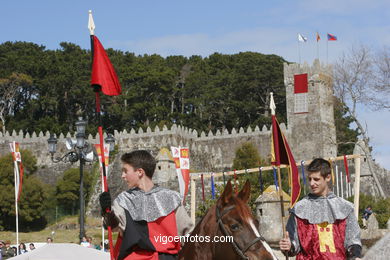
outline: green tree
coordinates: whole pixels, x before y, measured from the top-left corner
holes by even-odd
[[[235,155],[235,157],[233,161],[233,169],[246,169],[258,167],[264,163],[261,159],[259,154],[255,146],[251,143],[247,142],[247,143],[242,144],[242,146],[237,149]]]
[[[20,110],[26,103],[34,92],[32,85],[32,81],[31,77],[25,74],[19,73],[13,73],[7,78],[0,78],[0,114],[1,126],[3,134],[5,134],[6,128],[6,121],[7,117],[14,115],[16,111]]]
[[[58,180],[56,187],[56,197],[57,203],[63,210],[69,214],[75,214],[75,211],[80,209],[79,205],[80,199],[79,195],[80,187],[80,175],[79,168],[72,168],[65,171],[62,179]],[[93,177],[92,173],[88,171],[84,171],[84,189],[85,202],[87,202],[91,194],[91,188]]]
[[[21,150],[22,161],[24,166],[24,173],[22,191],[18,205],[19,211],[19,226],[21,231],[35,230],[43,228],[46,223],[46,219],[44,215],[44,202],[47,198],[47,185],[43,184],[39,179],[34,176],[34,172],[37,170],[35,158],[29,150]],[[0,201],[0,229],[10,230],[14,230],[15,226],[15,204],[14,181],[14,165],[11,154],[0,157],[0,165],[2,166],[0,169],[0,197],[2,198]]]
[[[334,112],[336,131],[336,136],[338,152],[338,155],[343,155],[352,154],[355,145],[358,139],[359,133],[357,129],[351,129],[350,126],[354,121],[351,117],[347,115],[346,107],[339,99],[335,97],[334,100]]]

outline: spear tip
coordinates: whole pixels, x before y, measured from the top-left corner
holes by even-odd
[[[95,26],[92,14],[92,10],[89,10],[88,29],[89,27],[90,35],[94,35]]]

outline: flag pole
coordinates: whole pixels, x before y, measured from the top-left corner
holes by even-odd
[[[98,124],[99,141],[101,153],[102,154],[101,159],[102,157],[102,178],[103,182],[102,185],[104,189],[103,191],[108,192],[109,192],[108,187],[104,155],[103,131],[102,128],[101,109],[100,100],[100,92],[101,88],[100,88],[96,85],[95,84],[94,88],[96,100],[96,113]],[[94,33],[95,25],[93,19],[92,12],[93,11],[89,10],[89,16],[88,27],[90,32],[91,46],[91,51],[92,61],[93,63],[94,53]],[[111,260],[114,260],[114,250],[112,236],[112,231],[111,226],[107,226],[109,243],[110,251],[110,256]],[[110,210],[107,211],[110,212]]]
[[[326,62],[328,65],[328,45],[329,39],[327,39],[327,43],[326,52]]]
[[[280,165],[277,166],[278,184],[278,193],[279,193],[281,209],[282,221],[283,238],[285,236],[286,232],[286,228],[284,224],[284,220],[285,214],[284,207],[283,194],[281,178],[280,167]]]
[[[281,213],[282,234],[283,239],[284,238],[286,234],[286,228],[284,224],[284,219],[285,215],[283,201],[283,195],[281,178],[280,169],[280,163],[279,159],[276,159],[277,172],[278,184],[278,190],[280,199]],[[273,95],[272,91],[270,94],[270,106],[273,123],[276,119],[275,118],[275,114],[276,106],[274,102]],[[288,255],[285,255],[285,259],[289,259]],[[274,128],[274,124],[272,124],[273,129]],[[278,142],[278,140],[273,140],[276,142]],[[279,145],[277,144],[276,146],[278,147]],[[271,130],[274,131],[274,129]]]
[[[15,159],[14,164],[14,171],[15,189],[15,205],[16,223],[16,244],[19,245],[19,233],[18,216],[18,199],[19,187],[16,186],[17,178],[17,176],[19,173],[17,162]],[[17,255],[19,255],[19,250],[17,250]],[[15,141],[13,144],[15,149]],[[19,184],[20,186],[20,183]]]
[[[301,57],[300,46],[300,42],[298,38],[298,48],[299,60],[299,64],[301,64]]]
[[[19,170],[16,155],[16,143],[14,140],[10,145],[11,152],[14,165],[14,176],[15,196],[15,211],[16,231],[16,244],[19,245],[19,236],[18,217],[18,202],[20,187],[20,181]],[[18,255],[18,251],[17,249],[17,253]],[[19,182],[18,180],[19,178]]]

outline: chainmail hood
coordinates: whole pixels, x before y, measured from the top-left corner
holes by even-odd
[[[123,192],[119,194],[116,199],[119,205],[130,213],[130,215],[134,221],[143,221],[151,222],[156,220],[161,217],[166,216],[176,209],[181,203],[181,197],[178,192],[159,187],[156,184],[150,191],[146,192],[138,188],[133,188]]]
[[[345,200],[341,198],[336,196],[332,191],[325,197],[320,197],[310,194],[298,202],[293,209],[289,211],[294,214],[298,217],[302,219],[306,219],[311,224],[319,224],[324,222],[333,223],[337,220],[347,219],[348,215],[352,213],[354,209],[352,203]]]

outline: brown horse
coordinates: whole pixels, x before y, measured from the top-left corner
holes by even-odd
[[[206,213],[206,214],[193,230],[179,254],[179,260],[232,260],[243,259],[258,260],[262,259],[267,260],[272,260],[277,259],[270,247],[261,236],[257,228],[258,224],[257,220],[255,220],[247,203],[250,195],[250,184],[248,180],[237,196],[233,194],[231,182],[229,180],[223,193],[216,203]],[[222,235],[225,240],[228,236],[234,239],[226,242],[216,242],[216,237],[220,241],[222,240]]]

